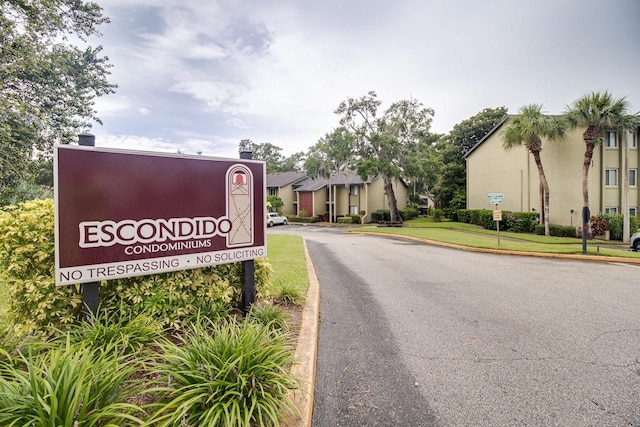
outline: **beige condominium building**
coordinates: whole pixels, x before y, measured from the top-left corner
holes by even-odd
[[[267,194],[280,197],[283,202],[282,213],[286,215],[299,215],[303,213],[309,216],[324,216],[330,213],[334,221],[336,217],[354,214],[362,215],[362,222],[371,222],[371,212],[382,209],[388,209],[389,205],[382,177],[374,176],[364,180],[353,171],[333,173],[330,178],[320,177],[314,179],[310,178],[303,172],[286,172],[267,174]],[[398,208],[403,210],[407,205],[407,187],[404,182],[394,179],[392,184],[397,201]]]
[[[538,171],[532,154],[523,146],[506,151],[503,147],[502,134],[508,123],[508,116],[492,130],[477,144],[465,154],[467,175],[467,209],[495,209],[526,212],[541,210],[541,191]],[[640,162],[640,151],[638,147],[638,134],[640,123],[632,132],[612,130],[605,132],[604,141],[595,148],[588,176],[589,206],[592,215],[599,213],[622,213],[627,204],[631,215],[637,215],[640,202],[640,192],[638,184],[638,166]],[[582,136],[585,128],[578,128],[568,132],[564,138],[555,140],[543,139],[541,159],[549,186],[549,219],[552,224],[577,226],[580,222],[583,203],[582,186],[582,176],[585,147]],[[502,205],[492,205],[487,196],[490,193],[504,193]]]

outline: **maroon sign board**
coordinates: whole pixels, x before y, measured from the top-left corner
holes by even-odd
[[[260,161],[227,159],[75,146],[56,146],[54,156],[56,285],[92,282],[167,272],[266,257],[266,191],[265,164]]]

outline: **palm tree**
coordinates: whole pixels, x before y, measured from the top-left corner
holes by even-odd
[[[508,150],[518,146],[524,145],[531,153],[535,161],[539,174],[539,178],[543,191],[543,205],[541,221],[544,222],[546,236],[550,236],[549,223],[549,201],[550,197],[549,186],[546,178],[541,160],[540,153],[542,150],[542,138],[547,138],[551,139],[563,137],[565,133],[565,126],[564,121],[542,114],[542,105],[536,104],[524,105],[519,111],[519,114],[515,116],[508,122],[508,126],[502,135],[503,143],[503,147]]]
[[[605,129],[625,130],[633,129],[634,119],[628,112],[629,104],[625,97],[616,99],[606,90],[604,93],[594,92],[583,96],[574,102],[568,109],[566,113],[566,118],[571,128],[586,127],[582,137],[586,147],[583,164],[582,186],[583,198],[583,213],[589,209],[588,174],[592,159],[595,146],[603,141]]]

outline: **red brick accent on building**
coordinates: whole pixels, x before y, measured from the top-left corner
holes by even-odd
[[[298,214],[300,211],[305,210],[309,215],[313,215],[313,193],[311,192],[299,192],[299,210]]]

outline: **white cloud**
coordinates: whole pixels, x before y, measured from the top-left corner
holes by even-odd
[[[551,113],[558,113],[579,95],[592,90],[610,90],[640,106],[640,84],[634,73],[640,68],[640,52],[635,45],[640,38],[640,28],[631,17],[640,15],[640,3],[617,0],[610,2],[541,0],[529,3],[495,0],[486,2],[396,1],[369,0],[309,2],[248,0],[243,2],[228,0],[104,0],[105,11],[112,19],[101,42],[112,59],[114,81],[119,84],[118,95],[102,98],[96,108],[105,119],[105,134],[146,134],[138,143],[178,151],[229,152],[243,138],[280,145],[286,154],[306,149],[339,123],[333,111],[345,97],[358,97],[373,89],[385,104],[412,97],[435,109],[433,130],[445,134],[457,123],[487,107],[508,106],[513,112],[528,102],[542,102]],[[609,31],[603,16],[616,23],[616,31]],[[115,140],[132,141],[134,137],[113,136]]]

